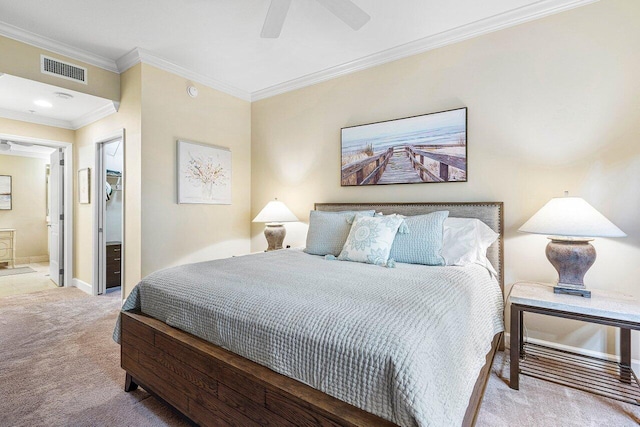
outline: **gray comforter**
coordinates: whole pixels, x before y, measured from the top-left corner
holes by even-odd
[[[272,252],[181,266],[156,272],[143,279],[127,298],[122,310],[137,309],[176,328],[186,331],[333,396],[403,426],[452,426],[461,424],[476,379],[484,362],[493,336],[503,330],[503,300],[498,284],[485,268],[476,265],[463,267],[431,267],[398,263],[394,269],[350,262],[331,261],[295,250],[282,250]],[[119,342],[118,324],[113,337]]]

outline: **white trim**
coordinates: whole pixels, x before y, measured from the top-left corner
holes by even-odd
[[[0,117],[15,120],[37,124],[67,129],[74,130],[72,125],[69,121],[58,119],[46,117],[39,116],[34,114],[16,111],[0,108]]]
[[[95,122],[118,111],[119,103],[111,102],[99,108],[83,115],[78,118],[71,121],[40,116],[28,113],[0,108],[0,117],[42,125],[55,127],[72,130],[76,130]]]
[[[92,285],[89,284],[77,278],[73,278],[72,282],[72,286],[77,288],[90,295],[92,295]]]
[[[93,190],[94,196],[93,203],[93,222],[91,231],[93,244],[92,259],[93,279],[92,294],[95,295],[106,293],[106,269],[104,263],[100,263],[100,259],[105,259],[106,255],[106,242],[103,232],[102,237],[98,231],[98,225],[104,222],[104,199],[102,196],[98,202],[98,197],[104,195],[104,178],[103,155],[102,145],[109,142],[117,140],[121,140],[121,148],[124,156],[126,148],[125,129],[122,128],[94,139],[93,142],[95,149],[95,158],[93,178]],[[123,193],[122,212],[122,224],[121,271],[124,272],[125,264],[125,240],[124,236],[125,224],[126,219],[124,213],[125,211],[126,201]],[[122,175],[122,179],[126,186],[126,160],[125,160]],[[121,276],[121,294],[124,287],[124,273]],[[101,285],[105,285],[105,289],[100,289]]]
[[[115,61],[90,52],[85,50],[74,47],[34,33],[17,27],[0,20],[0,35],[33,46],[73,59],[113,72],[118,73],[118,70]]]
[[[251,101],[251,94],[247,91],[238,88],[213,78],[187,69],[179,65],[177,65],[141,48],[136,47],[116,61],[120,74],[139,63],[144,63],[182,77],[191,81],[196,82],[244,100]]]
[[[119,73],[122,73],[126,71],[142,61],[142,57],[141,52],[144,51],[140,48],[136,47],[131,50],[116,60],[116,63]]]
[[[25,151],[16,151],[12,149],[7,151],[0,151],[0,155],[7,156],[14,156],[19,157],[34,158],[48,161],[50,158],[50,154],[48,153],[35,152]]]
[[[32,144],[45,146],[57,148],[64,148],[73,145],[70,143],[64,142],[24,136],[20,135],[16,135],[0,133],[0,139],[12,141],[23,142]]]
[[[72,143],[15,135],[0,133],[0,139],[7,139],[13,141],[24,142],[39,145],[64,149],[64,187],[63,191],[64,203],[64,224],[63,228],[64,250],[64,259],[63,263],[64,275],[64,287],[72,286],[73,262],[74,251],[73,240],[73,230],[74,226],[73,221],[74,204],[73,191],[74,174],[73,165],[73,147]]]
[[[565,11],[595,2],[600,0],[544,0],[537,3],[515,9],[486,18],[449,30],[392,48],[343,64],[256,91],[251,93],[251,101],[255,101],[298,89],[366,69],[431,50],[449,45],[520,24],[547,16]]]
[[[118,112],[118,107],[119,103],[109,102],[109,103],[93,111],[91,111],[71,121],[70,122],[73,130],[76,130],[95,122],[114,113]]]
[[[541,1],[486,18],[452,29],[346,63],[252,92],[241,89],[206,75],[195,72],[166,60],[142,48],[136,47],[115,61],[53,40],[0,21],[0,35],[22,42],[117,73],[122,73],[138,63],[145,63],[244,100],[255,101],[298,89],[366,69],[493,32],[599,1],[600,0],[541,0]]]
[[[620,362],[620,357],[612,354],[597,351],[580,348],[552,342],[540,339],[532,338],[529,337],[525,340],[534,344],[543,345],[554,349],[572,352],[575,353],[586,356],[595,357],[615,362]],[[640,359],[632,359],[631,363],[632,369],[636,372],[640,371]],[[510,347],[510,333],[505,332],[505,346],[508,350]]]

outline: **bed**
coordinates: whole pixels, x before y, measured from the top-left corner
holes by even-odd
[[[316,204],[317,211],[374,210],[387,214],[415,215],[448,209],[451,216],[478,218],[501,235],[486,253],[497,272],[498,291],[492,288],[489,272],[482,267],[428,267],[405,264],[393,269],[348,262],[330,261],[292,249],[170,269],[148,276],[129,296],[120,319],[121,365],[126,372],[125,391],[141,386],[201,425],[274,426],[401,426],[454,424],[473,425],[496,349],[501,343],[502,311],[496,321],[496,310],[502,310],[503,269],[502,242],[502,203],[437,203],[375,204]],[[471,327],[477,316],[488,316],[487,309],[494,314]],[[416,310],[430,310],[427,322]],[[242,276],[253,267],[252,276]]]

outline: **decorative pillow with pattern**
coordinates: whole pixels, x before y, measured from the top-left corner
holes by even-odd
[[[339,260],[360,262],[381,265],[387,265],[392,244],[400,226],[404,220],[400,215],[393,215],[368,217],[356,215],[347,239],[341,252],[338,258]]]
[[[445,261],[442,255],[444,224],[449,214],[449,211],[438,211],[424,215],[410,216],[405,217],[405,223],[409,232],[402,234],[398,232],[393,243],[390,255],[397,262],[438,266],[445,265]]]
[[[375,210],[361,211],[346,211],[330,212],[314,210],[310,212],[309,228],[306,243],[305,252],[313,255],[331,255],[338,256],[342,249],[352,226],[353,219],[357,214],[365,216],[374,216]]]

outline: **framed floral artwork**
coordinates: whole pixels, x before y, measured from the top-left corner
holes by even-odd
[[[231,204],[231,181],[232,173],[231,152],[229,148],[216,146],[184,140],[177,140],[177,146],[178,204]]]

